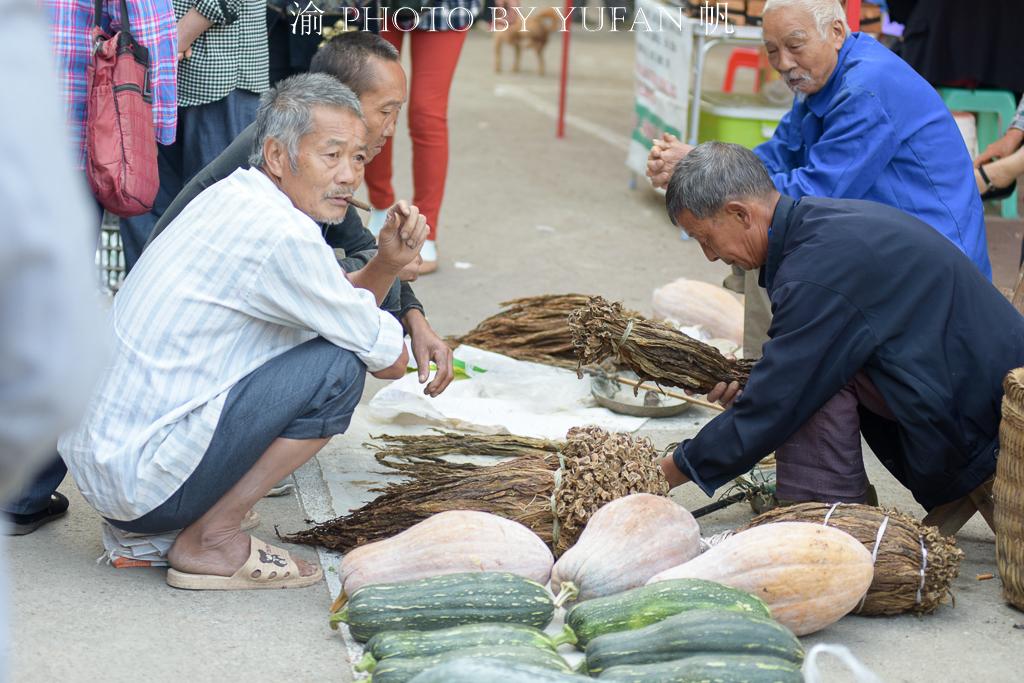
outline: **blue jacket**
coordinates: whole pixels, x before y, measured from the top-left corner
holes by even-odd
[[[754,149],[767,167],[779,192],[794,197],[813,196],[871,200],[901,209],[940,231],[963,251],[986,277],[991,278],[982,205],[974,178],[971,159],[956,124],[937,92],[901,59],[868,35],[854,33],[847,38],[841,49],[836,67],[825,87],[802,102],[795,98],[792,109],[783,117],[772,139]]]
[[[858,372],[864,369],[897,419],[895,423],[861,410],[861,430],[871,449],[927,510],[965,495],[994,474],[1003,379],[1009,370],[1024,365],[1024,319],[963,254],[928,226],[905,213],[874,202],[820,198],[792,199],[783,195],[776,208],[769,235],[768,255],[760,277],[771,298],[773,318],[763,358],[755,365],[740,399],[674,452],[675,464],[709,495],[781,445]]]

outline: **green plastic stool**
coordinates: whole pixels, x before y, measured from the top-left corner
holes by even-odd
[[[979,148],[983,150],[998,139],[1003,131],[1007,129],[1016,112],[1016,103],[1011,92],[1002,90],[972,90],[957,88],[944,87],[937,89],[949,110],[971,112],[977,114],[977,124]],[[1001,217],[1014,219],[1018,218],[1017,202],[1017,192],[1015,192],[1001,202]]]

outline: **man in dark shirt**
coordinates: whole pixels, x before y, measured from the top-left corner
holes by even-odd
[[[709,494],[775,450],[779,498],[793,501],[864,502],[867,485],[860,448],[860,434],[884,464],[927,510],[965,496],[994,475],[1003,378],[1010,369],[1024,365],[1024,319],[956,246],[923,222],[896,209],[872,202],[808,197],[798,201],[779,194],[760,160],[744,147],[722,143],[704,143],[679,163],[666,190],[669,216],[700,244],[707,258],[751,270],[760,268],[760,283],[769,293],[774,315],[763,357],[755,366],[745,387],[719,385],[709,395],[729,408],[661,462],[671,486],[691,480]]]
[[[382,38],[369,33],[349,32],[335,37],[321,47],[313,58],[310,71],[330,74],[352,89],[359,98],[369,133],[367,164],[382,148],[386,140],[394,135],[397,118],[406,99],[406,80],[397,50]],[[381,306],[396,317],[410,336],[421,383],[426,383],[431,361],[438,367],[435,377],[425,388],[424,393],[436,397],[446,388],[454,376],[451,350],[429,325],[423,312],[423,308],[407,281],[396,281]],[[254,123],[245,129],[224,152],[195,176],[175,198],[156,224],[147,244],[155,240],[192,200],[204,190],[240,168],[248,168],[256,134]],[[365,227],[356,209],[350,206],[342,223],[322,225],[325,241],[339,253],[338,262],[347,273],[363,268],[376,252],[376,240]],[[401,276],[415,279],[418,265],[414,262]]]

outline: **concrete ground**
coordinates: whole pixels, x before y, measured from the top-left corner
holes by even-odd
[[[469,36],[451,97],[451,164],[439,240],[441,269],[415,285],[435,328],[443,335],[465,332],[510,297],[572,291],[603,294],[644,312],[653,288],[680,276],[720,283],[726,267],[706,262],[695,243],[680,240],[653,191],[629,189],[630,175],[622,163],[631,115],[632,42],[626,33],[574,35],[568,133],[564,141],[553,138],[557,77],[537,77],[529,54],[522,74],[493,75],[490,36],[477,30]],[[116,570],[94,562],[102,551],[98,519],[68,481],[62,489],[73,501],[69,516],[28,537],[10,539],[7,549],[12,575],[13,681],[350,680],[344,644],[326,625],[327,608],[337,587],[334,556],[319,553],[329,581],[306,590],[195,594],[168,588],[159,569]],[[956,604],[927,617],[848,618],[805,641],[845,644],[886,682],[979,681],[1021,681],[1024,641],[1024,614],[1001,603],[999,580],[977,581],[977,574],[995,573],[993,534],[976,518],[961,532],[960,541],[967,555],[955,586]],[[264,521],[255,534],[271,540],[276,526],[283,532],[304,528],[304,518],[324,519],[348,509],[351,491],[365,486],[362,442],[370,426],[357,420],[349,434],[337,438],[297,475],[301,496],[266,500],[256,506]],[[1013,286],[1022,224],[995,219],[989,223],[997,284]],[[911,498],[870,456],[870,473],[884,503],[921,515]],[[751,513],[744,506],[735,506],[702,519],[705,535],[746,522]],[[410,196],[408,136],[401,129],[396,154],[398,195]],[[677,495],[690,508],[709,501],[691,486]],[[707,80],[720,83],[721,59],[715,59]],[[655,428],[649,433],[661,447],[673,436]],[[829,665],[826,681],[853,680]],[[548,65],[557,64],[558,44],[548,48]],[[319,555],[310,548],[296,551],[307,559]],[[364,402],[382,385],[371,381]]]

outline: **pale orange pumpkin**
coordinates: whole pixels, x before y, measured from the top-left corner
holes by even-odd
[[[477,571],[511,572],[545,585],[548,581],[554,560],[549,548],[538,536],[522,524],[485,512],[456,510],[438,513],[390,538],[355,548],[344,556],[341,566],[343,593],[350,596],[365,585],[409,581],[448,574]]]
[[[854,609],[864,596],[873,579],[873,564],[870,552],[854,537],[837,529],[816,524],[787,522],[766,524],[733,535],[692,560],[655,575],[648,583],[671,579],[694,578],[710,580],[748,592],[764,601],[770,609],[773,617],[799,636],[816,632],[835,622]]]
[[[640,493],[626,496],[607,503],[591,517],[575,545],[565,552],[554,565],[551,578],[553,590],[558,590],[562,582],[572,582],[579,590],[578,600],[583,600],[610,595],[643,585],[657,573],[696,557],[700,551],[700,531],[697,522],[686,509],[664,496]]]

